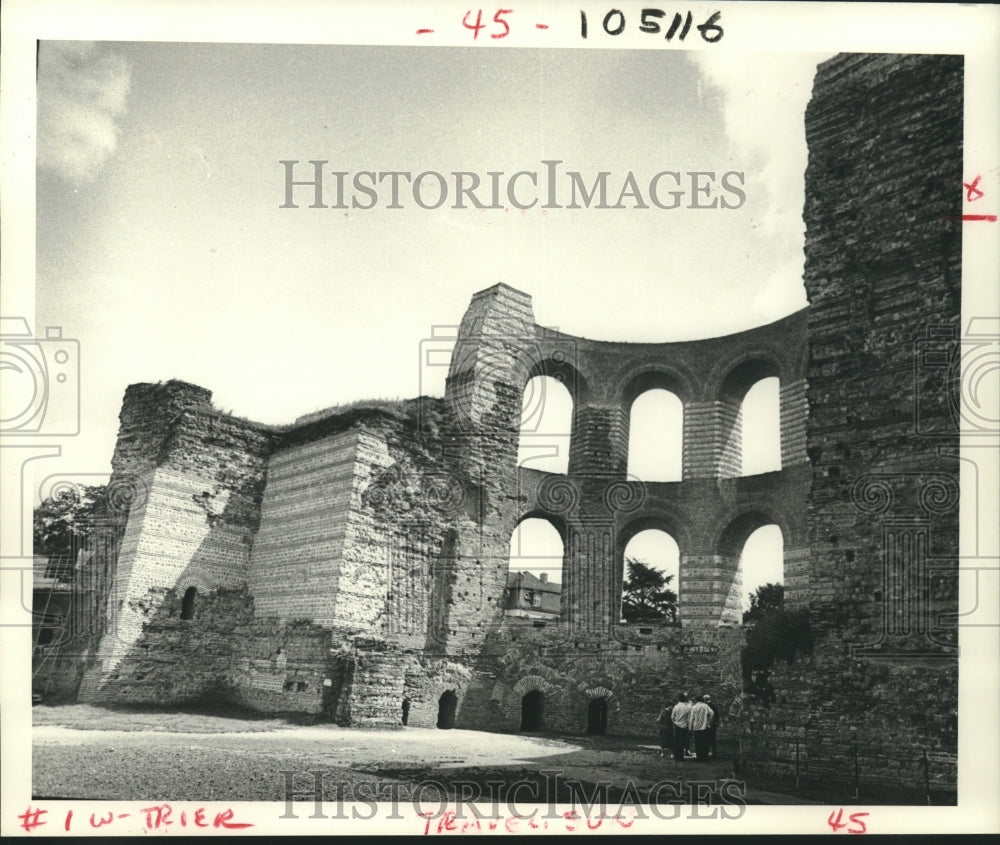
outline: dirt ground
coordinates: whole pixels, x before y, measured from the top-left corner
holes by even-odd
[[[179,801],[285,801],[293,791],[309,802],[320,771],[324,801],[435,799],[436,794],[451,800],[516,800],[523,803],[592,801],[598,784],[604,785],[610,802],[690,803],[696,792],[703,803],[803,803],[795,798],[754,790],[734,782],[731,760],[720,746],[720,758],[702,763],[661,758],[655,738],[562,737],[411,728],[396,730],[359,730],[327,725],[297,725],[281,719],[226,718],[213,715],[115,711],[79,705],[34,708],[32,790],[35,799],[66,799]]]

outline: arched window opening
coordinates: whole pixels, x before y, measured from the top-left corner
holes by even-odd
[[[628,475],[647,482],[666,481],[678,481],[682,479],[683,428],[683,404],[677,395],[665,389],[656,388],[648,390],[638,396],[632,404],[630,412],[628,461]]]
[[[407,726],[408,722],[409,715],[410,709],[410,698],[404,698],[402,702],[402,707],[401,722],[403,726]]]
[[[600,698],[594,698],[589,702],[587,714],[587,734],[596,735],[605,735],[607,732],[608,710],[607,698]]]
[[[544,720],[544,694],[538,690],[532,690],[522,698],[521,717],[521,732],[537,732],[543,730]]]
[[[440,696],[439,703],[437,725],[438,729],[448,730],[454,728],[457,706],[457,694],[452,690],[447,690]]]
[[[758,380],[747,392],[741,405],[742,441],[742,459],[741,474],[745,476],[781,470],[781,457],[780,383],[776,376]]]
[[[511,536],[507,586],[504,608],[505,617],[535,622],[558,621],[560,612],[562,569],[564,553],[562,537],[554,525],[544,518],[528,518],[518,524]]]
[[[568,389],[558,378],[550,376],[535,376],[529,380],[523,391],[518,457],[518,465],[542,471],[564,474],[568,471],[569,452],[573,417],[573,399]]]
[[[197,590],[193,585],[185,591],[182,601],[181,616],[181,620],[192,620],[194,617],[195,605]]]
[[[769,524],[756,529],[747,539],[742,550],[737,578],[742,580],[742,616],[744,623],[754,622],[762,612],[782,607],[784,575],[783,534],[777,525]]]
[[[640,625],[675,624],[678,619],[679,569],[679,549],[675,540],[664,531],[657,529],[649,529],[638,532],[626,545],[623,557],[623,576],[621,610],[622,623]]]

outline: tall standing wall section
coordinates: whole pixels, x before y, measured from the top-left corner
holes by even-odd
[[[777,707],[750,709],[745,722],[744,750],[746,767],[842,784],[846,794],[889,788],[954,801],[957,775],[957,579],[959,466],[956,388],[961,307],[961,223],[954,220],[961,212],[963,114],[963,57],[842,55],[820,64],[806,118],[807,138],[805,284],[810,303],[807,449],[813,468],[808,510],[809,573],[806,597],[814,646],[811,660],[778,669],[784,693]]]

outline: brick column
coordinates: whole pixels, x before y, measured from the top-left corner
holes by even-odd
[[[565,623],[572,633],[609,632],[612,624],[618,621],[620,609],[615,604],[614,552],[615,548],[614,523],[588,519],[583,528],[571,530],[567,545],[569,557],[565,572],[563,607],[565,612]]]
[[[739,476],[741,472],[741,403],[731,403],[717,400],[706,402],[688,402],[685,407],[683,433],[683,479],[712,478],[723,478]]]
[[[620,406],[591,404],[576,409],[574,430],[570,447],[569,474],[598,473],[624,476],[627,471],[629,424],[628,411]]]
[[[684,628],[713,628],[724,622],[738,621],[742,583],[739,571],[740,556],[711,554],[707,555],[686,555],[682,553],[680,560],[680,576],[678,588],[679,617]]]
[[[805,379],[798,379],[788,383],[782,382],[780,388],[780,424],[781,446],[781,466],[785,467],[809,462],[806,451],[806,427],[808,415],[807,384]]]
[[[786,610],[805,607],[809,605],[809,595],[810,575],[809,571],[810,551],[808,547],[792,549],[784,549],[783,559],[784,606]]]

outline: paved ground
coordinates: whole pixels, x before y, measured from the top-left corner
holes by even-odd
[[[277,720],[241,722],[186,715],[182,721],[187,730],[152,728],[153,717],[128,725],[128,730],[82,729],[78,719],[66,719],[77,727],[37,723],[33,729],[33,794],[36,798],[173,801],[285,801],[290,781],[296,790],[311,791],[315,782],[312,772],[323,772],[324,800],[399,796],[404,801],[419,793],[431,801],[436,793],[485,800],[496,794],[504,801],[517,783],[516,800],[527,803],[591,798],[596,783],[608,784],[609,800],[686,801],[691,780],[711,785],[700,789],[713,801],[727,801],[721,786],[733,776],[728,760],[703,762],[662,759],[653,740],[598,737],[561,738],[410,728],[392,731],[347,729],[334,726],[294,726]],[[747,794],[749,803],[775,803],[775,796]],[[778,803],[801,803],[787,796],[776,796]],[[40,721],[60,721],[50,713]],[[281,772],[299,772],[294,778]]]

